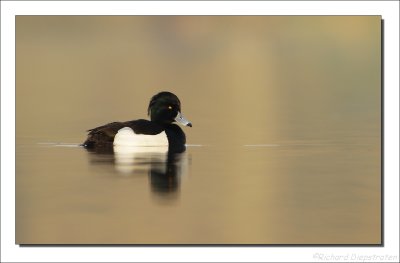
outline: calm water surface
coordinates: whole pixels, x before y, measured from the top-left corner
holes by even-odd
[[[301,140],[293,141],[276,141],[269,144],[249,145],[189,145],[185,153],[171,156],[161,153],[110,154],[89,152],[73,143],[67,142],[49,142],[32,138],[22,138],[17,147],[17,159],[22,165],[17,165],[17,243],[50,244],[209,244],[376,244],[380,242],[380,182],[379,148],[369,138],[347,137],[326,141]]]

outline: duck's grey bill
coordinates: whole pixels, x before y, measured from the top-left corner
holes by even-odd
[[[185,126],[193,127],[192,126],[192,125],[189,121],[184,118],[180,112],[178,112],[178,114],[175,119],[175,121],[176,121],[181,124]]]

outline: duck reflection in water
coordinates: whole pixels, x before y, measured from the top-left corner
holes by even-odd
[[[148,171],[152,191],[158,193],[168,193],[177,191],[180,184],[180,179],[187,171],[188,158],[186,153],[178,153],[166,151],[162,151],[162,149],[155,149],[156,147],[138,147],[142,149],[135,148],[135,151],[120,147],[114,147],[115,167],[118,172],[122,174],[131,174],[140,173],[144,171]]]
[[[88,149],[91,164],[109,165],[110,164],[114,167],[112,174],[116,171],[118,175],[126,177],[131,176],[138,176],[148,174],[152,192],[163,195],[175,193],[179,190],[181,177],[186,175],[188,168],[188,157],[186,152],[180,152],[168,151],[168,148],[164,147],[121,147],[115,146],[112,148],[92,149]],[[105,171],[104,166],[101,171]]]

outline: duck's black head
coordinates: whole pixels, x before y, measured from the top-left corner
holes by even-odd
[[[183,117],[181,113],[181,105],[180,101],[176,95],[170,92],[165,92],[165,91],[157,94],[152,97],[149,104],[148,110],[148,114],[152,121],[163,124],[170,124],[174,122],[182,123],[182,125],[192,127],[192,124]]]

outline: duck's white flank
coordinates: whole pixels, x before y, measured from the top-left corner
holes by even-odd
[[[125,128],[120,129],[116,135],[113,142],[114,146],[132,146],[147,147],[164,146],[168,146],[168,141],[166,133],[164,131],[156,135],[151,135],[135,134],[132,129],[128,127],[123,127]]]

